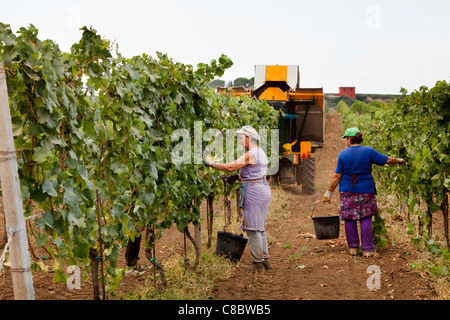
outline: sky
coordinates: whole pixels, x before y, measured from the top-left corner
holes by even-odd
[[[242,77],[250,78],[254,76],[254,65],[298,65],[300,70],[300,88],[323,88],[325,93],[337,93],[340,86],[355,86],[357,93],[398,94],[403,86],[410,92],[419,89],[422,85],[433,87],[438,80],[450,81],[450,0],[418,0],[307,0],[221,0],[160,0],[96,1],[2,0],[0,11],[0,22],[9,24],[14,32],[31,24],[38,28],[40,39],[53,39],[63,51],[69,51],[72,44],[78,42],[82,33],[79,29],[83,26],[93,27],[102,36],[116,42],[122,55],[129,57],[146,53],[155,57],[157,52],[163,52],[176,61],[195,66],[199,63],[208,63],[224,54],[231,58],[233,65],[221,79],[227,81]]]

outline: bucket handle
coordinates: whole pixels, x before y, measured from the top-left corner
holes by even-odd
[[[311,217],[312,219],[314,212],[314,211],[316,207],[321,201],[319,201],[319,202],[315,204],[312,210]],[[333,202],[331,202],[337,209],[338,211],[338,215],[340,212],[340,211],[337,205]]]

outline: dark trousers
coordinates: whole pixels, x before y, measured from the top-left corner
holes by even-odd
[[[126,264],[128,267],[137,265],[136,264],[139,259],[139,255],[141,239],[142,238],[141,236],[137,236],[136,238],[135,236],[134,243],[130,238],[128,241],[126,249],[125,256]]]

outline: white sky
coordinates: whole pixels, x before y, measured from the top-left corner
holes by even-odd
[[[121,53],[128,57],[146,52],[154,57],[157,51],[166,53],[176,61],[193,65],[219,58],[222,53],[228,55],[235,64],[221,78],[227,81],[241,76],[249,78],[254,76],[254,65],[261,64],[299,65],[301,74],[300,87],[323,87],[326,93],[338,92],[338,86],[356,86],[357,93],[399,93],[401,86],[410,91],[419,89],[421,85],[433,87],[438,80],[450,80],[450,1],[446,0],[315,0],[269,0],[189,0],[106,1],[100,0],[40,1],[2,0],[0,11],[0,22],[10,24],[15,33],[20,27],[33,24],[38,28],[40,39],[51,39],[58,43],[63,51],[68,51],[72,44],[79,41],[81,35],[80,26],[91,26],[103,36],[117,42]]]

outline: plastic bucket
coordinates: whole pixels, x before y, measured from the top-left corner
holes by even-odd
[[[339,213],[339,207],[337,216],[325,216],[313,217],[314,211],[316,206],[314,206],[311,216],[313,220],[317,240],[318,239],[335,239],[339,237],[340,224]],[[333,203],[337,207],[337,206]]]
[[[217,237],[216,254],[225,256],[233,261],[239,261],[241,258],[246,246],[248,239],[240,235],[240,236],[226,232],[222,231],[217,231]]]

